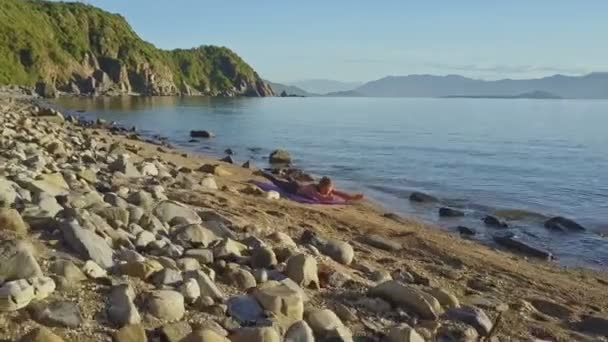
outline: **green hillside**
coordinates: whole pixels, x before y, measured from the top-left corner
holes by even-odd
[[[148,95],[199,94],[229,96],[241,95],[260,96],[272,95],[272,91],[249,65],[233,52],[225,47],[203,46],[191,49],[169,51],[158,49],[153,45],[140,39],[123,17],[85,4],[52,2],[36,0],[1,0],[0,5],[0,84],[14,84],[34,86],[40,80],[65,92],[100,94],[138,93]]]

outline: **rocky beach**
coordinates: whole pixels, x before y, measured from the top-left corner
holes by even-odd
[[[552,262],[492,248],[434,228],[416,220],[387,213],[372,202],[346,206],[318,206],[298,204],[257,188],[249,182],[260,178],[253,165],[243,166],[185,152],[143,138],[134,132],[100,122],[86,122],[45,107],[18,88],[5,88],[0,97],[0,235],[0,339],[8,341],[249,341],[253,342],[288,341],[605,341],[608,333],[608,273],[584,269],[564,268]]]

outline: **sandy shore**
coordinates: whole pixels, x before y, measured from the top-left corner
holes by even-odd
[[[18,310],[0,313],[0,339],[17,340],[38,326],[52,332],[67,341],[109,341],[128,329],[145,331],[149,340],[168,340],[166,331],[178,322],[194,331],[187,341],[207,341],[192,336],[209,330],[221,337],[225,335],[232,341],[277,341],[293,332],[307,337],[304,326],[312,328],[316,340],[369,341],[420,341],[446,341],[477,340],[477,336],[490,334],[495,341],[598,341],[608,335],[608,273],[580,269],[572,269],[490,248],[411,219],[389,216],[379,207],[368,202],[350,206],[310,206],[273,198],[248,183],[259,178],[253,170],[141,141],[133,133],[113,133],[103,128],[86,128],[50,112],[41,117],[28,99],[10,99],[5,95],[0,101],[3,134],[0,142],[1,180],[12,182],[22,200],[16,207],[26,226],[22,229],[2,229],[4,242],[29,241],[35,248],[35,258],[41,269],[40,278],[50,277],[55,285],[54,291]],[[85,262],[91,258],[101,265],[105,259],[81,247],[68,237],[70,218],[99,236],[113,254],[111,265],[102,265],[109,275],[96,278],[88,273],[76,282],[56,264],[65,259],[86,272]],[[305,289],[304,313],[275,312],[259,298],[274,282],[264,282],[264,272],[270,279],[286,275]],[[182,288],[188,278],[183,267],[184,256],[195,256],[201,265],[197,272],[207,273],[223,296],[204,295],[190,303]],[[56,215],[40,214],[42,192],[50,191],[34,182],[51,174],[61,174],[67,187],[60,193]],[[131,302],[141,318],[118,322],[111,317],[112,295],[121,284],[127,284],[135,292]],[[76,325],[58,323],[40,313],[56,302],[75,302],[81,315]],[[255,305],[263,305],[264,315],[254,322],[240,322],[230,303],[237,294],[254,299],[248,310],[255,311]],[[155,310],[152,298],[159,289],[179,294],[185,302],[182,315],[166,308]],[[198,217],[163,217],[165,198],[187,205]],[[155,215],[162,223],[155,229],[133,218],[134,212]],[[174,284],[157,279],[170,271],[182,273]],[[188,224],[202,225],[206,233],[184,233]],[[143,244],[141,227],[153,234],[149,243]],[[259,261],[262,251],[275,257],[275,262]],[[91,212],[105,221],[92,225]],[[14,262],[6,253],[0,253],[1,262]],[[304,323],[294,329],[292,323],[303,319]],[[469,306],[480,309],[471,317]],[[289,308],[292,298],[281,302]],[[318,309],[329,309],[337,315],[329,314]],[[298,265],[297,255],[307,262]]]

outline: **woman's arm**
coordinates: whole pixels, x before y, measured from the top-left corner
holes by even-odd
[[[351,194],[337,190],[334,190],[333,193],[335,195],[342,198],[347,201],[355,201],[362,200],[364,197],[364,195],[360,193],[355,194]]]

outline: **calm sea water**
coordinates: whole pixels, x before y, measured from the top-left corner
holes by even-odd
[[[363,192],[392,210],[414,215],[449,229],[463,224],[479,230],[477,239],[489,241],[496,230],[484,227],[479,218],[500,209],[522,210],[520,219],[511,221],[511,229],[531,244],[551,250],[563,264],[608,269],[608,239],[601,237],[608,229],[608,101],[579,100],[421,99],[385,98],[249,98],[223,99],[165,98],[61,99],[58,104],[64,108],[87,111],[86,116],[114,120],[127,126],[135,126],[146,135],[160,134],[185,149],[221,155],[226,148],[232,148],[238,161],[252,159],[262,167],[269,152],[278,147],[287,148],[295,158],[296,165],[315,174],[332,176],[342,187]],[[436,207],[410,204],[407,197],[414,190],[430,193],[450,204],[465,209],[469,215],[462,219],[438,219]],[[590,228],[587,233],[563,233],[547,231],[533,213],[567,216]],[[216,139],[188,143],[191,129],[204,129],[217,133]]]

